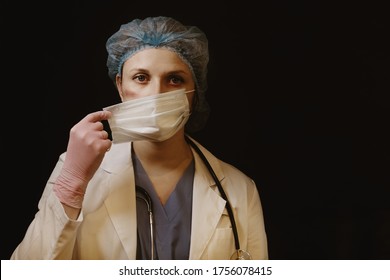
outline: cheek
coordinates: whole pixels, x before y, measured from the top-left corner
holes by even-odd
[[[140,97],[139,94],[136,93],[138,92],[133,89],[127,88],[129,87],[122,86],[121,89],[121,97],[122,101],[126,101],[138,98]]]
[[[136,95],[128,92],[123,92],[121,96],[122,97],[122,101],[126,101],[130,100],[138,98],[137,97]]]

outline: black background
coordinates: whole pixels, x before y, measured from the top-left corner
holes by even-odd
[[[188,25],[198,25],[209,37],[210,54],[208,99],[212,110],[209,121],[204,131],[192,135],[217,156],[242,170],[257,182],[262,201],[271,259],[390,259],[390,151],[389,122],[390,118],[389,79],[389,28],[386,9],[372,1],[368,3],[319,1],[247,1],[209,1],[205,3],[198,1],[54,1],[50,5],[32,1],[30,5],[3,1],[2,46],[2,96],[3,126],[1,139],[3,172],[1,259],[8,259],[23,236],[37,209],[37,204],[46,182],[59,156],[66,148],[69,128],[88,113],[118,102],[119,98],[107,74],[105,42],[123,24],[134,18],[163,15],[171,16]]]

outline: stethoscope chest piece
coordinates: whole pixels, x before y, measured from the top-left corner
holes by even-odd
[[[230,260],[251,260],[252,258],[250,254],[247,251],[240,249],[234,252],[230,258]]]

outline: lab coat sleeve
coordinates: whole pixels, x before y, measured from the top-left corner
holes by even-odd
[[[16,260],[18,259],[23,260],[34,259],[38,260],[55,259],[72,259],[75,242],[76,238],[77,230],[83,218],[82,212],[77,220],[70,220],[67,216],[60,202],[52,190],[54,182],[58,175],[63,165],[64,153],[60,157],[48,181],[38,204],[38,210],[33,220],[29,226],[23,239],[16,248],[10,258]]]
[[[252,258],[258,260],[263,260],[268,259],[267,237],[266,234],[262,207],[259,192],[255,185],[253,181],[254,188],[249,188],[248,195],[248,242],[247,244],[248,252],[251,252]]]

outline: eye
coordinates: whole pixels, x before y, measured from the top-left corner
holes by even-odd
[[[139,74],[135,76],[132,78],[140,83],[144,83],[147,82],[147,76],[143,74]]]
[[[184,83],[184,79],[180,76],[176,75],[173,75],[169,77],[169,80],[171,84],[175,85],[179,85],[183,83]]]

